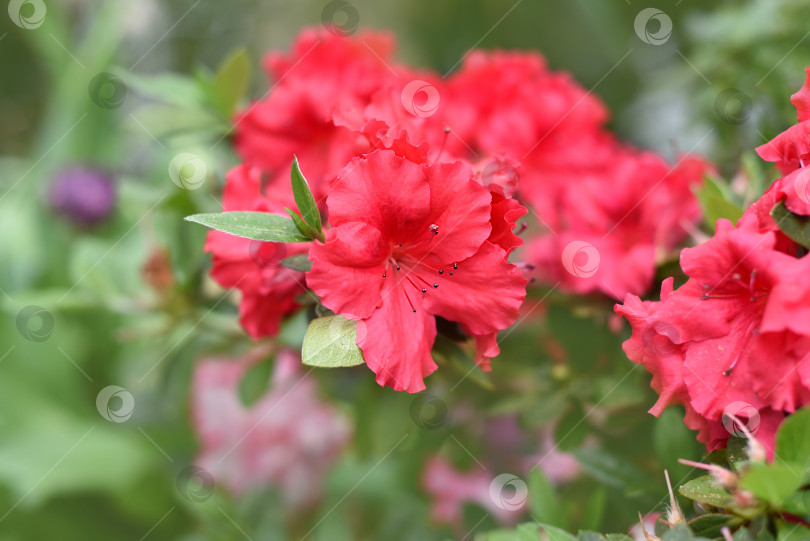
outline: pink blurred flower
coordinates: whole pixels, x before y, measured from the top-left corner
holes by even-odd
[[[218,482],[236,495],[267,486],[278,488],[287,507],[307,506],[319,497],[328,468],[336,460],[349,439],[351,431],[349,421],[332,406],[318,399],[315,380],[300,373],[300,358],[287,349],[277,353],[270,389],[252,406],[246,407],[239,398],[239,386],[247,370],[263,358],[265,351],[255,350],[241,359],[209,358],[200,361],[195,370],[192,389],[192,405],[193,425],[203,445],[195,464],[211,473]]]

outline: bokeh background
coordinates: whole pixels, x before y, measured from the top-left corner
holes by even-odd
[[[267,49],[286,50],[301,27],[321,25],[326,1],[11,1],[0,23],[0,355],[0,540],[147,539],[219,540],[235,539],[469,539],[499,525],[498,515],[479,502],[465,502],[456,525],[435,520],[436,497],[425,488],[425,466],[438,455],[461,471],[513,472],[540,495],[522,515],[573,528],[627,531],[639,512],[662,511],[663,468],[679,479],[688,473],[677,457],[699,458],[701,451],[675,409],[656,420],[644,412],[655,400],[643,370],[634,370],[621,351],[622,332],[610,324],[610,302],[581,302],[550,294],[529,325],[509,334],[490,382],[466,378],[466,366],[451,366],[428,379],[428,399],[379,388],[364,368],[312,372],[314,394],[349,423],[352,435],[319,477],[319,495],[305,506],[290,506],[287,487],[272,483],[238,494],[192,466],[202,446],[194,426],[191,379],[202,358],[241,356],[253,346],[238,324],[234,300],[208,278],[203,229],[183,221],[183,215],[216,209],[225,171],[237,163],[229,142],[231,113],[270,88],[259,64]],[[454,0],[394,2],[351,1],[361,27],[390,30],[398,39],[400,60],[443,73],[454,71],[471,47],[539,50],[554,70],[565,70],[609,105],[613,129],[627,141],[672,157],[685,150],[705,155],[730,180],[743,168],[749,177],[762,173],[750,151],[794,122],[787,96],[801,86],[808,57],[806,6],[799,0],[702,2],[683,0],[658,7],[672,26],[668,34],[659,19],[637,28],[636,16],[652,2]],[[270,351],[242,380],[238,394],[245,408],[260,404],[278,356]],[[172,182],[169,165],[180,152],[199,157],[205,174],[198,189],[188,190]],[[550,446],[563,455],[559,467],[572,469],[568,477],[517,471],[526,460],[546,454]],[[300,347],[302,319],[285,327],[280,343]],[[247,62],[249,74],[234,67],[234,57]]]

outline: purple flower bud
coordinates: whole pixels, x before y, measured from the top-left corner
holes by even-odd
[[[109,175],[99,171],[84,167],[73,167],[64,170],[58,174],[52,183],[49,195],[49,202],[53,209],[77,225],[86,226],[94,225],[106,219],[112,211],[116,201],[115,185]]]

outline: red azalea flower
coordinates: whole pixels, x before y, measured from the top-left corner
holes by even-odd
[[[308,244],[265,243],[233,236],[219,231],[210,231],[204,249],[213,254],[211,276],[223,287],[240,289],[242,296],[240,304],[241,324],[254,339],[277,335],[282,318],[300,308],[295,298],[306,291],[304,274],[280,265],[281,259],[306,252]],[[292,201],[266,197],[262,184],[262,174],[259,169],[242,164],[230,171],[227,176],[223,196],[223,211],[258,211],[284,214],[284,206],[293,206]]]
[[[535,203],[546,208],[553,204],[557,207],[554,213],[539,212],[539,217],[555,232],[540,237],[531,242],[529,260],[536,265],[538,278],[545,284],[559,283],[562,289],[582,294],[597,290],[620,300],[628,293],[640,294],[650,288],[657,262],[664,258],[686,238],[689,228],[697,223],[702,213],[691,189],[701,183],[710,166],[702,159],[685,156],[673,167],[655,154],[617,147],[613,160],[608,164],[587,171],[573,172],[553,180],[568,179],[556,187],[557,198],[551,201],[544,200],[541,187],[521,180],[520,191],[528,194],[530,204]]]
[[[470,152],[488,154],[503,153],[523,162],[526,154],[533,151],[542,152],[545,143],[553,144],[563,133],[577,133],[593,130],[604,124],[608,115],[607,110],[599,100],[575,83],[567,73],[553,73],[548,71],[544,60],[540,55],[520,52],[493,52],[473,51],[466,59],[460,71],[452,75],[447,84],[445,118],[455,136],[448,143],[448,150],[452,156],[469,156]]]
[[[327,196],[329,185],[337,173],[352,157],[371,149],[368,138],[333,122],[333,114],[338,107],[364,107],[374,93],[389,80],[397,79],[399,67],[392,72],[389,64],[394,42],[388,34],[366,32],[352,38],[339,37],[323,30],[306,30],[299,35],[290,56],[272,52],[266,57],[265,64],[274,82],[268,94],[238,114],[235,123],[235,145],[238,153],[247,161],[261,167],[269,174],[272,190],[284,194],[290,191],[288,174],[291,157],[296,154],[301,162],[307,164],[306,174],[316,200],[320,202]]]
[[[700,246],[682,251],[680,264],[690,280],[673,293],[671,278],[663,284],[661,302],[643,302],[633,295],[628,295],[623,305],[617,305],[616,311],[630,321],[634,334],[623,346],[631,361],[643,364],[653,375],[652,387],[661,395],[651,413],[658,415],[668,404],[681,403],[686,409],[685,424],[701,431],[698,438],[712,448],[721,444],[731,433],[730,429],[721,430],[731,407],[739,403],[751,408],[763,427],[756,435],[771,450],[776,427],[785,415],[810,402],[810,317],[810,286],[806,279],[810,270],[810,258],[799,259],[780,250],[776,231],[760,231],[757,220],[744,218],[736,229],[726,220],[718,221],[715,237]]]
[[[364,157],[356,158],[342,171],[327,201],[330,225],[325,244],[315,243],[310,250],[311,268],[306,280],[325,306],[354,320],[363,320],[366,331],[357,337],[368,366],[377,374],[377,383],[413,393],[425,389],[423,379],[437,368],[430,354],[436,332],[436,315],[458,323],[471,334],[486,337],[513,324],[525,296],[525,280],[515,266],[506,262],[506,250],[488,240],[491,233],[491,197],[487,189],[474,180],[471,168],[461,163],[416,164],[388,150],[378,150]],[[493,351],[486,338],[481,339],[488,351]]]

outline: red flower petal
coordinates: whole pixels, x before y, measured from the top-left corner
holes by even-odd
[[[806,67],[806,77],[805,82],[801,89],[792,95],[790,100],[797,110],[797,118],[798,122],[802,122],[810,120],[810,67]]]
[[[416,301],[417,311],[413,312],[412,301],[406,295],[406,288],[393,279],[387,279],[382,292],[382,304],[369,318],[364,320],[366,331],[358,336],[358,344],[370,369],[377,375],[376,380],[381,386],[388,386],[398,391],[417,392],[425,389],[423,378],[431,374],[437,367],[430,354],[436,334],[435,318],[420,308]]]
[[[459,263],[452,276],[447,273],[440,278],[436,278],[439,287],[428,292],[424,297],[423,306],[428,312],[462,324],[469,332],[475,335],[493,333],[512,325],[519,315],[519,309],[525,298],[526,280],[515,266],[506,262],[504,250],[488,242],[484,242],[479,252],[473,256]]]
[[[328,308],[337,313],[349,314],[357,318],[366,318],[372,313],[381,301],[381,291],[386,280],[383,276],[386,262],[390,251],[380,231],[373,226],[362,222],[348,222],[327,231],[325,244],[313,243],[310,252],[310,259],[313,263],[312,268],[306,275],[307,285],[321,297],[321,302]]]
[[[362,221],[371,224],[383,233],[384,240],[397,239],[401,242],[425,231],[424,222],[430,211],[431,194],[430,187],[420,166],[398,156],[394,152],[378,150],[363,158],[355,158],[341,172],[327,200],[330,225],[337,226],[349,222]]]

